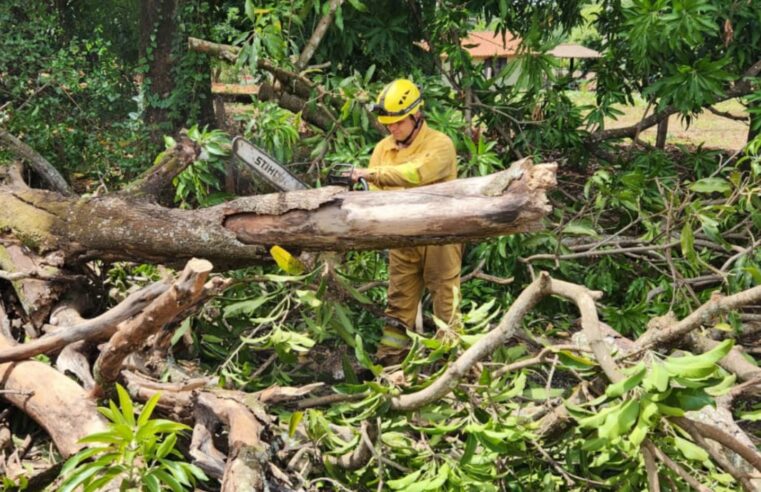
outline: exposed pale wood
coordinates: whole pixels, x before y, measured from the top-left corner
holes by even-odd
[[[531,231],[541,228],[541,219],[551,210],[544,192],[555,184],[554,175],[556,168],[554,164],[532,165],[528,158],[513,164],[509,170],[483,177],[464,179],[404,190],[366,193],[360,192],[346,192],[335,195],[333,200],[312,211],[292,209],[286,213],[272,214],[232,213],[231,207],[224,226],[235,232],[241,242],[256,244],[275,244],[311,250],[340,250],[377,249],[425,244],[452,243],[498,235]],[[287,194],[308,196],[313,190]]]
[[[97,411],[97,405],[87,397],[87,392],[75,382],[44,363],[33,361],[0,364],[0,388],[12,391],[3,395],[5,399],[23,411],[47,431],[59,452],[66,458],[83,447],[78,441],[88,434],[105,431],[107,422]],[[8,348],[11,344],[5,339],[0,337],[0,348]]]
[[[94,372],[96,383],[100,385],[109,384],[116,380],[125,358],[144,343],[147,338],[197,303],[210,291],[220,287],[223,282],[220,278],[206,289],[204,285],[212,269],[212,265],[208,260],[191,259],[175,283],[166,291],[160,295],[136,317],[126,323],[112,336],[107,345],[101,352],[95,364]]]

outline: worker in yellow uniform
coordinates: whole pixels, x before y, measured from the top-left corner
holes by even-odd
[[[376,189],[394,190],[432,184],[457,179],[455,147],[451,139],[444,134],[429,127],[421,110],[424,102],[419,88],[410,80],[398,79],[385,86],[378,96],[373,109],[380,123],[386,126],[391,134],[376,144],[367,169],[355,168],[352,174],[353,182],[363,178]],[[413,328],[424,286],[431,293],[434,315],[451,326],[460,325],[460,314],[458,306],[462,252],[462,244],[407,247],[389,250],[389,278],[387,315],[398,320],[408,329]],[[402,350],[410,343],[405,333],[391,326],[385,326],[379,350],[380,355]]]

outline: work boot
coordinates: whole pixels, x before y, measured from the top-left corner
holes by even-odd
[[[375,361],[385,367],[400,364],[406,357],[409,351],[409,347],[393,347],[381,344],[380,343],[374,355]]]

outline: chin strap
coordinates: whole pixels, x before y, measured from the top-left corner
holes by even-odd
[[[423,121],[422,115],[419,115],[416,119],[414,115],[411,117],[415,120],[415,124],[409,135],[402,141],[396,141],[397,145],[402,147],[408,145],[414,136],[415,136]]]

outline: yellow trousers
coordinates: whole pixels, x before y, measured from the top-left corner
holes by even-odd
[[[388,303],[386,314],[399,320],[409,329],[413,329],[418,306],[425,287],[432,295],[434,315],[451,326],[458,325],[460,321],[459,305],[455,305],[455,295],[459,296],[461,263],[463,247],[460,243],[447,245],[423,246],[395,249],[389,251],[389,274]]]

